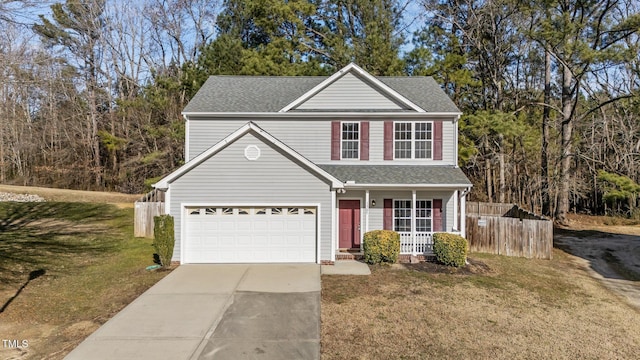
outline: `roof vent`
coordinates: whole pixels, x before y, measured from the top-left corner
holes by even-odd
[[[245,148],[244,153],[244,155],[247,160],[253,161],[259,159],[261,152],[257,145],[249,145]]]

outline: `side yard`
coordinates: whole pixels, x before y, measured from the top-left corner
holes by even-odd
[[[586,271],[584,265],[561,250],[554,249],[553,260],[531,260],[472,253],[469,266],[458,271],[431,264],[409,264],[390,267],[372,267],[372,276],[322,276],[322,359],[431,359],[487,358],[500,359],[524,358],[531,359],[549,358],[558,359],[635,358],[640,351],[640,312],[609,291]]]
[[[133,208],[121,209],[114,205],[85,202],[58,202],[24,203],[0,202],[0,339],[26,341],[27,347],[13,348],[0,345],[0,359],[60,359],[103,323],[164,276],[168,272],[146,272],[145,267],[153,263],[151,239],[137,239],[133,237]]]

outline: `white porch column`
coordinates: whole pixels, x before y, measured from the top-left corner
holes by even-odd
[[[369,190],[365,190],[365,226],[364,231],[365,233],[369,231],[369,213],[370,195]]]
[[[458,210],[459,194],[460,194],[458,190],[454,190],[453,203],[453,215],[454,213],[453,220],[453,229],[459,230],[458,225],[458,215],[459,217]]]
[[[460,199],[460,228],[461,236],[466,238],[466,191],[465,191],[461,194],[463,194]]]
[[[411,228],[412,250],[412,254],[415,255],[417,254],[416,249],[415,239],[416,237],[416,202],[417,198],[415,190],[412,190],[412,194],[411,215]]]
[[[332,216],[331,217],[331,261],[336,261],[336,251],[338,239],[337,229],[336,222],[338,212],[337,207],[336,195],[336,191],[334,188],[331,192],[331,207],[330,211]]]

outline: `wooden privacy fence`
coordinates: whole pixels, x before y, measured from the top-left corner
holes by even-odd
[[[553,246],[553,222],[524,210],[513,204],[467,203],[466,226],[466,234],[471,251],[530,258],[551,259]]]
[[[134,213],[134,237],[154,237],[154,216],[163,215],[165,210],[164,196],[164,192],[154,190],[135,202]]]

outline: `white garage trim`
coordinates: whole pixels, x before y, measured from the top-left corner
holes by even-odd
[[[180,222],[181,226],[180,253],[180,263],[186,263],[187,245],[187,233],[188,213],[191,208],[204,208],[211,207],[220,208],[227,207],[232,208],[245,207],[249,208],[262,207],[281,207],[316,208],[316,213],[315,227],[316,229],[315,237],[316,245],[316,251],[315,262],[319,264],[321,257],[321,245],[320,241],[321,237],[321,207],[320,203],[301,203],[279,202],[236,202],[230,203],[226,202],[222,203],[208,202],[196,202],[192,203],[181,203],[181,218]]]

